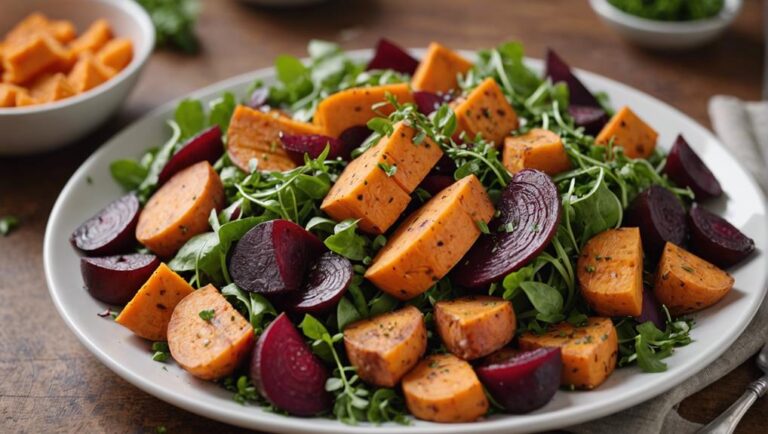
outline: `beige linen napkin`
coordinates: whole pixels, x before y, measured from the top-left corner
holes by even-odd
[[[568,430],[577,433],[602,434],[688,433],[694,432],[702,426],[683,419],[676,411],[677,405],[684,399],[719,379],[757,353],[768,339],[768,298],[763,303],[755,317],[744,332],[719,359],[677,387],[657,397],[624,411],[591,422],[568,428]],[[710,100],[709,113],[715,132],[734,155],[752,174],[764,190],[768,192],[768,111],[768,102],[746,103],[733,97],[715,96]]]

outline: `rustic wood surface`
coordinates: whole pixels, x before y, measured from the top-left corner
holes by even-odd
[[[763,55],[762,19],[763,1],[747,0],[741,16],[722,39],[710,46],[686,53],[658,54],[627,45],[599,22],[585,1],[563,0],[514,1],[410,0],[338,0],[301,10],[267,10],[245,6],[232,0],[206,1],[197,29],[205,49],[198,56],[190,57],[168,52],[157,52],[151,59],[138,86],[119,114],[93,135],[65,149],[45,155],[0,160],[0,215],[12,214],[21,218],[22,226],[7,238],[0,238],[0,432],[152,432],[161,425],[171,432],[236,432],[240,430],[182,411],[136,389],[103,366],[80,344],[58,316],[47,293],[42,264],[42,243],[48,214],[62,186],[79,165],[110,136],[157,105],[192,90],[239,73],[270,65],[273,57],[283,52],[302,56],[308,39],[317,38],[338,41],[346,48],[368,48],[381,36],[387,36],[406,46],[423,46],[435,39],[455,48],[476,49],[510,39],[523,40],[530,56],[541,57],[547,47],[553,47],[577,67],[586,68],[638,88],[665,101],[708,126],[707,101],[713,94],[729,94],[748,99],[760,98]],[[684,418],[705,423],[727,407],[759,373],[752,360],[686,401],[679,407]],[[768,399],[763,399],[749,412],[738,430],[743,433],[765,432]]]

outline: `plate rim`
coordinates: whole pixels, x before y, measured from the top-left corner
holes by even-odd
[[[204,98],[218,91],[255,80],[275,76],[275,67],[266,67],[226,78],[173,99],[144,114],[112,136],[79,166],[61,190],[51,211],[46,227],[43,245],[44,272],[49,293],[59,314],[81,343],[103,364],[123,379],[145,392],[172,405],[202,416],[232,425],[282,432],[304,432],[327,433],[351,432],[388,433],[491,433],[513,431],[543,430],[567,427],[593,420],[630,408],[665,393],[702,370],[727,351],[730,345],[718,348],[692,362],[685,374],[672,377],[655,389],[650,388],[615,401],[612,405],[599,406],[592,404],[564,408],[542,414],[545,418],[528,427],[508,423],[517,416],[455,424],[423,424],[404,427],[392,424],[377,425],[362,424],[351,426],[339,423],[322,425],[312,423],[313,419],[254,412],[250,418],[224,407],[213,408],[190,397],[155,385],[119,362],[104,351],[79,328],[61,302],[53,277],[53,246],[55,238],[52,229],[64,205],[63,199],[69,192],[77,187],[76,182],[112,146],[148,118],[173,109],[184,98]],[[605,76],[573,67],[577,76],[605,82],[650,103],[661,106],[686,120],[690,127],[698,130],[714,141],[721,150],[729,154],[748,177],[748,181],[758,193],[759,205],[766,211],[766,200],[751,174],[733,156],[732,152],[710,131],[694,119],[667,103],[638,89]],[[768,275],[764,275],[761,292],[740,325],[731,331],[731,339],[740,336],[754,317],[768,291]],[[351,59],[359,60],[371,57],[372,49],[344,50]],[[526,64],[541,71],[543,60],[525,57]],[[464,55],[474,59],[477,50],[456,50]],[[425,52],[423,48],[409,50],[416,55]],[[764,241],[768,246],[768,232]]]

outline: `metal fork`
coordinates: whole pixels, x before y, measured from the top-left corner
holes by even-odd
[[[740,420],[756,400],[764,395],[768,389],[768,342],[762,349],[757,358],[757,365],[765,375],[759,379],[749,384],[747,389],[741,397],[724,412],[714,420],[697,432],[700,434],[729,434],[733,433]]]

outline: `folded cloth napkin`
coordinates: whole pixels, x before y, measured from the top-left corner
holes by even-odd
[[[681,401],[719,379],[757,353],[768,339],[768,298],[765,299],[755,317],[744,332],[721,357],[702,371],[666,393],[627,410],[593,421],[568,428],[570,432],[596,434],[692,433],[702,426],[683,419],[675,410]],[[722,141],[736,157],[753,175],[764,191],[768,192],[768,111],[768,102],[746,103],[734,97],[716,96],[710,100],[709,113],[715,131]]]

